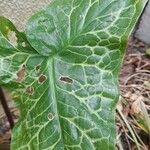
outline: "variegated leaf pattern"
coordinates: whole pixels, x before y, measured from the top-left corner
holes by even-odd
[[[0,27],[0,84],[11,89],[13,97],[20,108],[20,119],[13,131],[11,150],[114,150],[116,134],[115,127],[115,110],[119,95],[118,88],[118,77],[119,71],[125,51],[128,36],[131,31],[147,1],[148,0],[54,0],[50,5],[33,16],[28,22],[25,33],[19,32],[11,22],[5,18],[0,17],[1,26]]]

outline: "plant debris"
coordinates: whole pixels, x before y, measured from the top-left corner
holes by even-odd
[[[117,112],[116,119],[116,123],[118,131],[119,144],[118,142],[117,144],[118,150],[122,149],[119,147],[121,147],[125,150],[149,150],[150,148],[150,130],[149,132],[150,126],[150,80],[150,58],[147,54],[147,49],[149,49],[147,45],[137,39],[131,38],[128,45],[128,49],[122,69],[120,76],[120,82],[121,100],[119,104],[118,103],[118,108],[122,114],[121,118],[121,114]],[[123,121],[123,117],[127,121],[125,122]]]

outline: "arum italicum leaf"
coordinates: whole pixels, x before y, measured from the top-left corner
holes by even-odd
[[[125,51],[128,36],[146,4],[147,0],[55,0],[46,8],[34,15],[27,24],[25,33],[19,32],[11,22],[5,18],[0,17],[0,84],[13,90],[13,95],[20,109],[20,118],[13,131],[11,147],[12,150],[114,150],[116,134],[115,127],[115,110],[118,99],[118,76],[120,68]]]

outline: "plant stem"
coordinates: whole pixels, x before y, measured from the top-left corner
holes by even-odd
[[[9,122],[11,130],[14,126],[14,122],[10,111],[7,103],[6,98],[3,91],[1,87],[0,88],[0,100],[5,113]]]

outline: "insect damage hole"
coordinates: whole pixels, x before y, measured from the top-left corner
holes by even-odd
[[[9,41],[15,46],[19,45],[17,43],[17,37],[15,32],[13,31],[9,31],[7,35]]]
[[[26,47],[26,43],[24,42],[22,42],[22,47]]]
[[[70,78],[68,77],[64,77],[62,75],[59,79],[60,81],[64,81],[63,82],[72,84],[73,82],[74,81]]]
[[[38,65],[36,66],[35,67],[35,71],[38,76],[42,73],[40,73],[41,71],[41,67],[42,66]]]
[[[33,95],[34,92],[34,88],[31,86],[30,86],[26,88],[26,93],[30,95]]]
[[[17,81],[19,82],[23,80],[25,76],[26,70],[26,66],[24,64],[18,71],[16,75],[17,75]]]
[[[47,118],[48,116],[48,120],[50,120],[50,121],[54,119],[54,115],[52,113],[48,113]]]
[[[40,65],[37,65],[35,68],[36,71],[39,72],[41,67]]]
[[[41,84],[45,82],[47,78],[45,75],[41,74],[39,77],[38,82]]]

